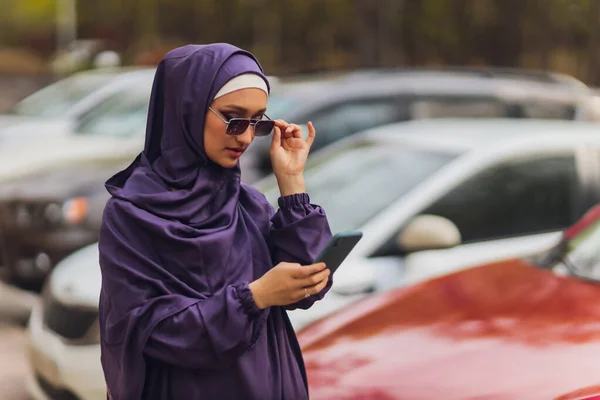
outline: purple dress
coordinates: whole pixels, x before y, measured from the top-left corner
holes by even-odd
[[[257,309],[248,285],[281,261],[309,264],[332,236],[324,211],[311,203],[306,193],[280,197],[277,213],[261,193],[241,183],[239,167],[224,169],[207,159],[203,146],[204,112],[219,89],[230,79],[242,73],[253,72],[265,79],[261,67],[251,54],[227,44],[203,46],[186,46],[170,52],[159,65],[153,87],[144,150],[128,168],[108,180],[106,186],[112,196],[106,207],[99,241],[102,288],[100,301],[101,359],[110,396],[115,400],[158,399],[281,399],[300,400],[308,398],[306,377],[300,348],[284,308],[272,307],[262,310]],[[324,291],[285,308],[308,308],[325,294],[331,285],[331,280]]]

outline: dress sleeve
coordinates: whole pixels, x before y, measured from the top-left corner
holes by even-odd
[[[229,285],[209,295],[206,291],[174,290],[165,272],[169,269],[150,256],[152,252],[142,238],[131,235],[125,236],[122,224],[107,210],[108,217],[100,232],[100,263],[102,274],[102,286],[100,308],[101,339],[121,358],[119,365],[128,366],[128,360],[136,358],[138,354],[172,365],[185,368],[223,368],[239,357],[256,343],[264,327],[269,311],[258,309],[246,282]]]
[[[231,363],[256,342],[264,325],[264,319],[260,318],[263,313],[256,306],[247,283],[227,287],[208,298],[195,302],[189,307],[160,321],[151,331],[144,350],[145,356],[173,365],[188,368],[221,368]],[[161,307],[169,307],[169,300],[159,302]]]
[[[331,230],[324,210],[319,206],[311,204],[309,195],[305,193],[288,195],[278,198],[279,211],[272,210],[271,225],[269,233],[272,256],[275,264],[282,262],[292,262],[304,265],[312,264],[314,260],[332,237]],[[330,276],[327,286],[320,293],[284,307],[290,311],[297,308],[306,309],[311,307],[315,301],[322,299],[332,285],[332,277]]]

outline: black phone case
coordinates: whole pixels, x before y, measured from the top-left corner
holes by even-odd
[[[362,237],[362,232],[353,232],[351,233],[343,233],[334,236],[319,256],[315,259],[315,263],[320,262],[325,262],[328,268],[332,273],[336,271]]]

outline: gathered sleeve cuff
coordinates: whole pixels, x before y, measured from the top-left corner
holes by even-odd
[[[274,264],[281,262],[290,262],[305,265],[312,264],[316,258],[332,237],[331,230],[324,210],[319,206],[311,203],[308,193],[301,193],[285,196],[281,196],[278,200],[279,209],[271,219],[270,243]],[[333,283],[331,275],[326,288],[318,294],[284,307],[289,310],[297,308],[307,309],[317,300],[322,299]]]

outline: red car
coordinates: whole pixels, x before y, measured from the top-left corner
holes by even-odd
[[[301,330],[298,335],[303,351],[307,370],[311,399],[382,399],[446,399],[520,399],[558,399],[562,400],[600,399],[600,206],[596,206],[564,234],[557,246],[535,260],[513,259],[464,270],[419,284],[371,296]]]

